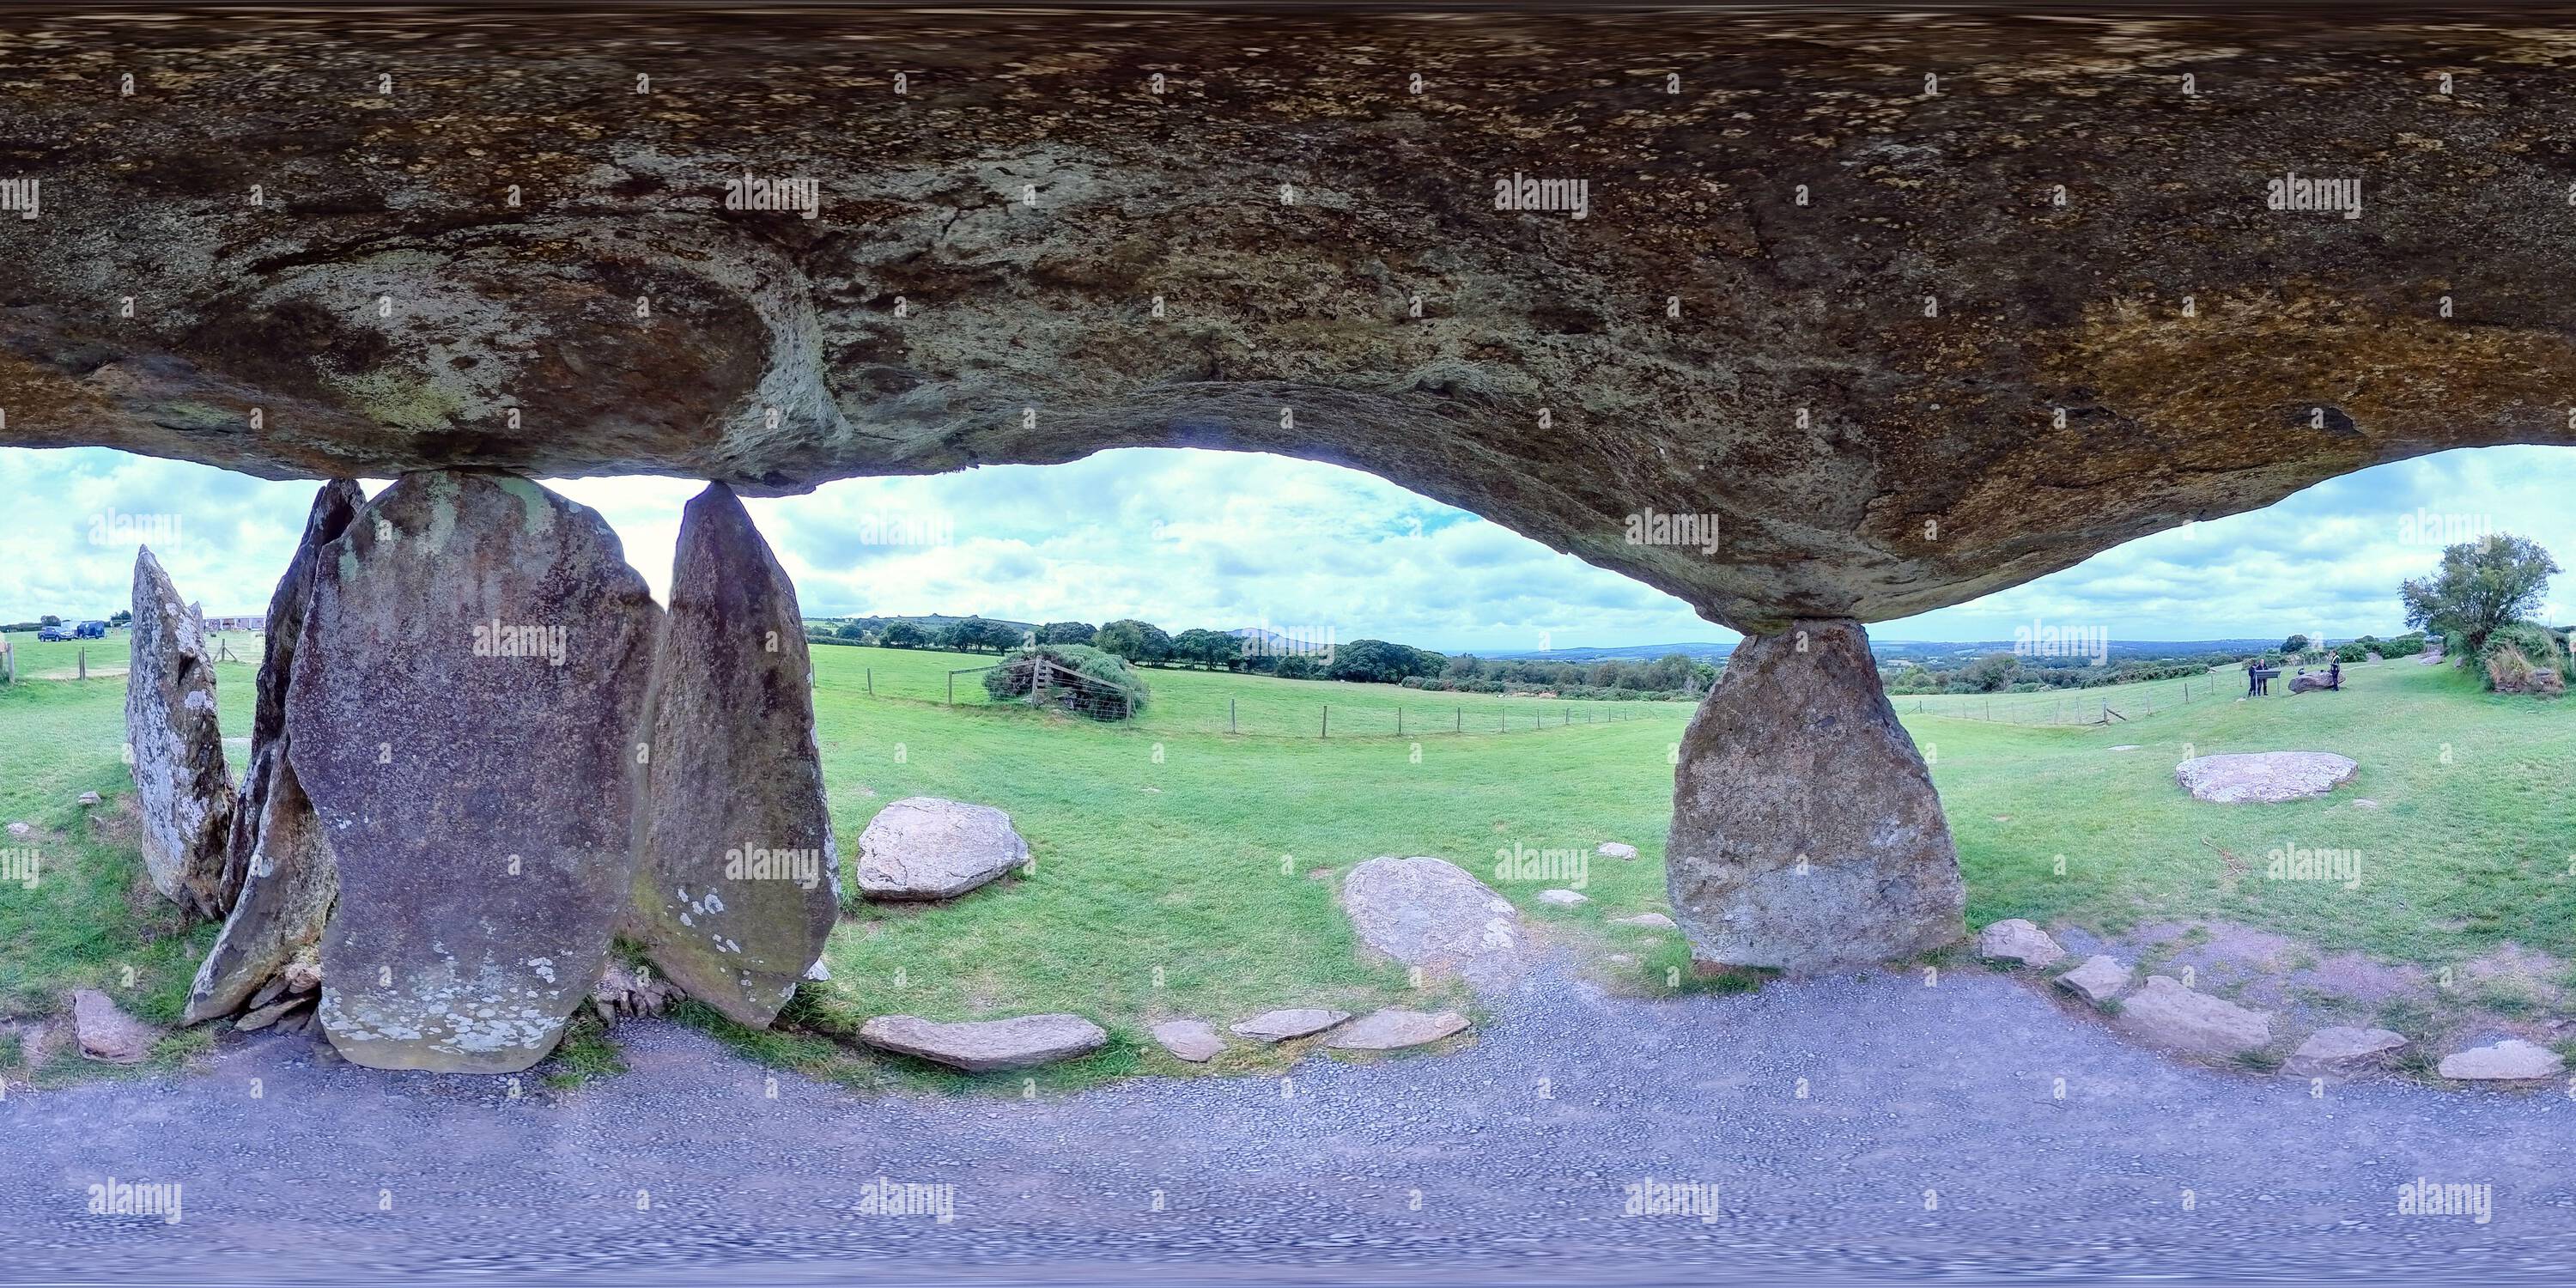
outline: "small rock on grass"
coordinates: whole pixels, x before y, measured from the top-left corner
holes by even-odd
[[[2132,976],[2132,968],[2106,955],[2097,954],[2089,958],[2075,969],[2057,977],[2057,984],[2078,993],[2096,1004],[2109,1000],[2126,987]]]
[[[99,793],[95,791],[84,791],[78,798],[78,803],[83,806],[96,806],[102,803],[102,799]]]
[[[147,1059],[162,1032],[122,1012],[104,993],[87,989],[74,991],[74,1028],[82,1056],[107,1063],[132,1064]]]
[[[1667,930],[1677,929],[1676,923],[1666,914],[1659,912],[1649,912],[1633,916],[1613,919],[1612,924],[1624,925],[1650,929]]]
[[[1573,906],[1589,902],[1589,897],[1577,891],[1569,889],[1548,889],[1538,893],[1537,898],[1540,902],[1557,906]]]
[[[2283,1074],[2296,1077],[2349,1077],[2380,1065],[2385,1059],[2408,1044],[2404,1036],[2385,1029],[2337,1026],[2320,1029],[2310,1035],[2283,1065]]]
[[[1597,847],[1596,852],[1597,856],[1627,861],[1635,860],[1638,856],[1638,851],[1633,845],[1617,842],[1604,842]]]
[[[1205,1063],[1226,1050],[1226,1044],[1211,1024],[1203,1020],[1183,1018],[1164,1022],[1152,1027],[1152,1036],[1175,1058],[1194,1063]]]
[[[1104,1046],[1108,1035],[1091,1021],[1072,1014],[1053,1013],[986,1021],[939,1023],[908,1015],[879,1016],[864,1023],[859,1036],[868,1045],[942,1064],[971,1074],[1036,1066],[1086,1055]]]
[[[1240,1036],[1264,1042],[1274,1043],[1311,1035],[1347,1021],[1351,1018],[1349,1013],[1325,1008],[1291,1008],[1271,1011],[1230,1026],[1231,1031]]]
[[[31,824],[21,821],[14,821],[7,824],[7,833],[12,837],[25,837],[32,832]]]
[[[2045,968],[2063,959],[2068,954],[2047,933],[2026,919],[2012,918],[1989,924],[1979,932],[1977,943],[1978,956],[1991,960],[2014,960],[2035,968]]]
[[[1386,1008],[1372,1013],[1334,1034],[1324,1045],[1332,1049],[1378,1051],[1402,1049],[1438,1041],[1466,1029],[1469,1021],[1454,1011],[1428,1013],[1398,1008]]]
[[[2491,1045],[2469,1049],[2444,1056],[2437,1071],[2443,1078],[2480,1081],[2506,1081],[2554,1078],[2564,1071],[2564,1061],[2556,1052],[2521,1039],[2509,1039]]]

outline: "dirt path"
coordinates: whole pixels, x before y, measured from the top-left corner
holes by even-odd
[[[2174,1066],[1996,976],[1778,984],[1754,996],[1649,1003],[1609,999],[1550,975],[1526,982],[1467,1053],[1362,1066],[1309,1057],[1286,1089],[1276,1080],[1149,1081],[1056,1100],[860,1098],[783,1075],[771,1100],[765,1074],[691,1032],[662,1024],[622,1028],[631,1073],[576,1092],[505,1098],[500,1081],[315,1066],[306,1039],[253,1035],[226,1046],[202,1076],[14,1096],[0,1110],[0,1276],[189,1281],[550,1272],[639,1284],[719,1267],[729,1283],[850,1278],[1135,1282],[1145,1264],[1156,1282],[1478,1273],[1496,1282],[1596,1283],[1953,1276],[1971,1266],[2018,1276],[2348,1274],[2566,1281],[2576,1217],[2576,1107],[2565,1093],[2460,1093],[2378,1082],[2310,1096],[2305,1082]],[[182,1220],[86,1214],[87,1187],[107,1179],[182,1183]],[[876,1178],[953,1186],[953,1221],[862,1212],[863,1185]],[[1627,1186],[1645,1181],[1716,1184],[1716,1216],[1623,1216]],[[2399,1187],[2417,1180],[2491,1186],[2488,1218],[2399,1214]]]

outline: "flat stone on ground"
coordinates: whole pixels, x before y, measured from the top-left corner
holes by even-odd
[[[1666,914],[1659,912],[1647,912],[1633,916],[1613,919],[1612,924],[1625,925],[1650,929],[1671,930],[1677,928],[1676,923]]]
[[[2090,957],[2073,970],[2058,976],[2056,982],[2097,1004],[2116,996],[2130,981],[2133,969],[2107,955],[2098,954]]]
[[[1372,1013],[1333,1034],[1324,1044],[1331,1049],[1381,1051],[1408,1048],[1437,1041],[1464,1030],[1468,1025],[1466,1018],[1454,1011],[1430,1013],[1398,1008],[1385,1008]]]
[[[990,882],[1029,860],[1028,848],[1004,811],[996,808],[919,795],[895,801],[879,812],[860,836],[857,881],[862,896],[883,900],[935,900],[952,898]]]
[[[1195,1063],[1205,1063],[1226,1050],[1226,1044],[1212,1025],[1203,1020],[1184,1018],[1157,1023],[1151,1030],[1152,1035],[1170,1054],[1179,1059]]]
[[[2350,1077],[2383,1063],[2386,1058],[2407,1045],[2407,1038],[2387,1029],[2335,1026],[2317,1030],[2308,1037],[2284,1064],[2283,1073],[2298,1077]]]
[[[104,993],[85,989],[74,991],[74,1030],[81,1056],[104,1063],[136,1064],[146,1059],[161,1036],[161,1031],[126,1014]]]
[[[2564,1061],[2556,1052],[2521,1039],[2509,1039],[2486,1046],[2468,1049],[2445,1056],[2439,1064],[2438,1073],[2446,1079],[2493,1081],[2531,1080],[2557,1077],[2564,1069]]]
[[[2217,754],[2188,759],[2177,766],[2177,779],[2195,798],[2216,803],[2275,803],[2324,795],[2353,777],[2358,767],[2352,759],[2331,753],[2304,751]]]
[[[2264,1047],[2271,1041],[2271,1016],[2183,986],[2171,976],[2151,975],[2137,991],[2123,998],[2113,1026],[2153,1045],[2200,1055],[2230,1056]]]
[[[1627,861],[1636,859],[1639,855],[1636,847],[1630,844],[1619,842],[1603,842],[1596,848],[1597,856]]]
[[[1540,891],[1537,898],[1540,902],[1557,906],[1573,906],[1589,902],[1589,897],[1577,891],[1569,889],[1548,889]]]
[[[1350,1020],[1350,1013],[1326,1008],[1291,1008],[1270,1011],[1230,1026],[1231,1031],[1240,1036],[1264,1042],[1274,1043],[1307,1036]]]
[[[997,1020],[939,1023],[908,1015],[879,1016],[862,1025],[860,1040],[881,1049],[916,1057],[973,1074],[1037,1066],[1089,1054],[1105,1045],[1108,1036],[1099,1026],[1082,1017],[1060,1012]]]
[[[2035,968],[2045,968],[2063,959],[2068,954],[2044,931],[2027,919],[2013,918],[1991,923],[1979,931],[1977,942],[1978,956],[1990,960],[2013,960]]]
[[[839,866],[816,742],[809,655],[794,587],[731,489],[714,483],[685,507],[649,688],[651,761],[646,771],[646,821],[627,927],[654,965],[683,991],[739,1024],[766,1029],[820,955],[840,912]]]
[[[1342,905],[1363,942],[1396,961],[1434,971],[1455,971],[1478,984],[1498,984],[1517,972],[1520,964],[1519,913],[1514,906],[1463,869],[1442,859],[1378,857],[1358,865],[1342,880]]]

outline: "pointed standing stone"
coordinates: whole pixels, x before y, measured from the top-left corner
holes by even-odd
[[[646,821],[629,925],[655,965],[686,992],[739,1023],[766,1028],[816,961],[838,916],[839,874],[814,729],[810,663],[794,587],[729,487],[712,483],[684,512],[666,616],[657,646],[648,708],[652,714]]]
[[[1777,634],[1747,635],[1683,736],[1666,863],[1671,906],[1699,961],[1798,970],[1836,970],[1910,957],[1962,938],[1964,893],[1952,839],[1925,765],[1885,697],[1863,628],[1851,619],[1796,620]]]
[[[490,472],[408,473],[373,499],[320,555],[286,698],[288,759],[337,855],[339,895],[323,938],[322,1022],[334,1048],[354,1062],[374,1068],[497,1073],[520,1071],[545,1056],[598,977],[634,877],[641,710],[659,612],[602,518],[524,478]]]
[[[239,893],[222,932],[199,971],[183,1019],[193,1024],[238,1010],[255,989],[282,970],[298,949],[318,942],[338,884],[330,847],[286,758],[286,696],[319,552],[342,535],[365,496],[355,481],[335,479],[316,494],[299,544],[271,599],[265,621],[268,637],[258,676],[250,761],[230,835],[226,880]]]
[[[230,908],[235,890],[224,880],[229,832],[236,805],[218,723],[215,674],[198,614],[184,603],[150,549],[140,548],[135,562],[131,598],[132,621],[126,711],[128,750],[142,818],[142,854],[154,888],[196,916],[219,919]]]

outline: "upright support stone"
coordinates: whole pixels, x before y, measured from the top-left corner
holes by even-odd
[[[141,811],[143,860],[155,889],[195,915],[220,919],[231,906],[236,887],[227,883],[225,871],[230,829],[236,805],[218,722],[215,673],[198,613],[184,602],[149,548],[139,548],[131,586],[132,623],[126,709],[127,747]]]
[[[286,699],[288,761],[328,832],[339,870],[339,895],[323,938],[322,1019],[333,1046],[354,1062],[376,1068],[507,1074],[542,1059],[599,976],[636,867],[633,822],[642,704],[659,612],[600,516],[518,476],[437,470],[405,475],[358,512],[345,535],[321,552]]]
[[[689,993],[741,1024],[766,1028],[819,957],[839,912],[839,873],[814,729],[810,662],[794,587],[729,487],[714,483],[686,507],[648,701],[651,751],[630,927],[656,966]]]
[[[1964,897],[1954,847],[1926,767],[1885,696],[1862,626],[1848,619],[1798,620],[1778,634],[1749,636],[1740,643],[1683,737],[1666,859],[1670,904],[1699,961],[1806,971],[1846,968],[1913,956],[1961,938]]]
[[[302,948],[319,941],[338,883],[331,848],[288,762],[286,751],[286,701],[297,644],[308,609],[316,562],[322,548],[339,539],[366,498],[355,481],[334,480],[316,494],[299,544],[272,596],[265,621],[268,637],[258,676],[249,761],[229,839],[226,882],[239,892],[222,932],[197,975],[183,1019],[193,1024],[234,1012]]]

